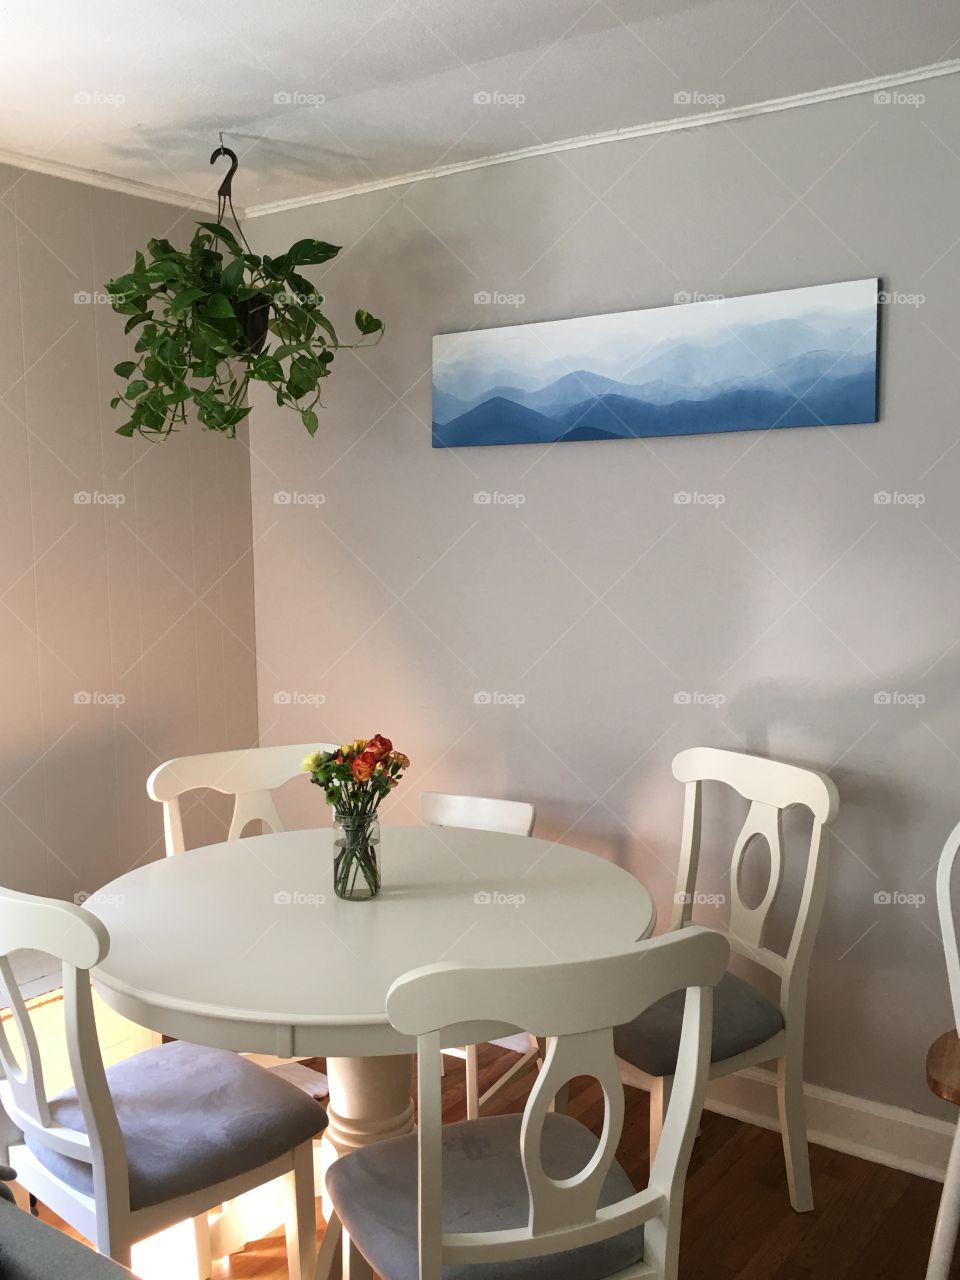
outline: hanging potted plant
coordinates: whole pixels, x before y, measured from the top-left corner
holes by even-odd
[[[167,437],[194,412],[202,426],[234,437],[238,424],[249,414],[248,391],[252,381],[271,386],[278,405],[295,409],[311,436],[317,432],[321,381],[328,376],[336,351],[377,343],[384,332],[382,322],[361,308],[354,317],[359,339],[343,343],[323,310],[324,297],[300,271],[331,260],[340,248],[317,239],[301,239],[278,257],[256,256],[251,250],[233,210],[231,184],[238,165],[236,153],[221,145],[210,158],[230,157],[232,167],[220,187],[217,222],[200,221],[187,250],[176,249],[167,239],[149,239],[145,252],[136,252],[133,269],[106,284],[114,311],[128,317],[125,333],[136,332],[135,359],[121,361],[114,370],[127,384],[111,401],[111,408],[123,406],[129,417],[116,431],[125,436]],[[237,232],[223,224],[228,205]]]

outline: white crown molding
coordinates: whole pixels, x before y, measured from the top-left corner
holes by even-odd
[[[356,185],[339,190],[248,206],[245,211],[246,218],[256,218],[502,164],[630,139],[712,125],[892,89],[902,85],[960,73],[960,58],[907,71],[878,76],[865,80],[735,107],[726,108],[547,143]]]
[[[0,164],[78,183],[100,189],[109,190],[178,207],[185,210],[216,214],[217,200],[193,195],[50,159],[36,157],[0,148]]]
[[[960,73],[960,57],[935,64],[814,91],[743,105],[561,140],[356,185],[337,190],[253,205],[237,211],[243,218],[255,218],[526,159],[647,136],[702,127],[895,88],[899,86]],[[53,160],[0,149],[0,164],[17,168],[204,213],[216,213],[215,200]]]

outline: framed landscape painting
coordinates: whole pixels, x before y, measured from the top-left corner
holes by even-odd
[[[727,298],[621,313],[435,336],[433,355],[433,445],[440,448],[613,439],[876,422],[878,402],[878,279],[867,279],[733,298]]]

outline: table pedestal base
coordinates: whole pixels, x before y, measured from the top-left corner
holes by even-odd
[[[329,1099],[327,1110],[329,1123],[321,1141],[320,1163],[323,1174],[339,1156],[381,1140],[406,1135],[414,1131],[414,1107],[411,1095],[413,1055],[359,1058],[328,1058]],[[329,1219],[330,1207],[324,1188],[323,1195],[323,1216]]]

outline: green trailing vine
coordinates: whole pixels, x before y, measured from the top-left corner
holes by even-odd
[[[295,409],[311,436],[317,432],[320,389],[337,351],[377,343],[384,332],[382,322],[361,308],[354,317],[359,339],[342,343],[323,309],[324,298],[300,269],[325,263],[340,253],[339,247],[314,239],[300,240],[278,258],[252,254],[238,223],[236,235],[220,222],[199,222],[188,249],[180,251],[165,239],[149,239],[146,252],[136,252],[133,269],[106,284],[114,310],[127,318],[125,333],[136,333],[135,359],[120,361],[114,371],[127,385],[109,402],[114,409],[122,405],[129,416],[117,430],[122,436],[168,437],[194,413],[203,427],[232,436],[251,410],[247,395],[251,382],[265,383],[274,390],[277,404]]]

